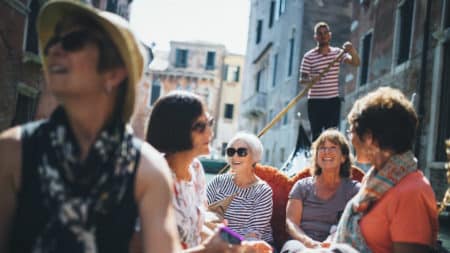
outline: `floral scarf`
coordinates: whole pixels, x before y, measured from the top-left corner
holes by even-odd
[[[368,212],[373,205],[375,203],[390,189],[396,185],[399,181],[409,174],[417,170],[417,161],[414,155],[410,150],[402,154],[392,156],[387,162],[382,169],[378,171],[373,168],[371,169],[363,180],[360,190],[355,196],[347,205],[339,222],[335,239],[338,243],[347,243],[362,252],[371,252],[366,243],[363,237],[359,226],[359,222],[363,215]]]
[[[126,129],[125,125],[118,120],[110,121],[100,132],[91,147],[85,161],[79,161],[80,149],[68,121],[65,111],[61,108],[57,108],[49,120],[48,124],[38,133],[47,145],[39,149],[37,168],[45,205],[50,214],[50,220],[36,241],[32,252],[37,253],[66,252],[79,252],[92,253],[97,252],[96,237],[96,217],[109,212],[114,205],[121,202],[127,189],[130,185],[129,176],[133,174],[139,151],[133,144],[131,131]]]

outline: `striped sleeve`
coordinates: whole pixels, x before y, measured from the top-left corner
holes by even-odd
[[[255,200],[255,204],[253,208],[253,212],[247,224],[247,228],[249,232],[254,232],[259,235],[260,235],[262,240],[269,241],[269,242],[273,239],[267,235],[269,234],[271,235],[270,223],[272,216],[273,209],[272,192],[271,188],[268,186],[261,189],[259,196]]]
[[[208,183],[206,189],[206,193],[208,205],[215,202],[219,200],[218,198],[217,200],[217,194],[219,191],[220,187],[220,181],[221,175],[217,175]]]

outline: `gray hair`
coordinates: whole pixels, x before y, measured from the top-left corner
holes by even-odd
[[[248,146],[251,154],[256,163],[261,161],[261,159],[263,151],[263,145],[260,140],[256,135],[250,133],[244,132],[238,132],[232,137],[227,146],[227,148],[234,144],[237,141],[241,141],[245,142]]]

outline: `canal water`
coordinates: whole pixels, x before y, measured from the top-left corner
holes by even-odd
[[[450,220],[444,224],[440,223],[439,240],[443,241],[442,242],[444,247],[445,248],[450,251]],[[208,182],[214,178],[215,174],[212,174],[206,173],[206,182]]]

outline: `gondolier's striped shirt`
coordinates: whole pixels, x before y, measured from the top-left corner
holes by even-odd
[[[273,204],[272,199],[272,190],[268,184],[261,180],[246,188],[239,188],[234,182],[232,178],[232,174],[222,174],[215,177],[207,186],[207,192],[208,204],[216,202],[236,193],[237,193],[225,213],[224,217],[228,222],[228,226],[243,236],[250,232],[255,232],[260,235],[260,239],[261,239],[267,242],[273,242],[272,231],[270,222],[272,215],[272,208]]]
[[[317,83],[309,90],[308,95],[308,99],[322,99],[338,97],[339,95],[339,79],[340,63],[348,56],[345,54],[340,61],[336,63],[332,66],[327,74]],[[318,75],[342,52],[342,49],[335,47],[330,47],[330,51],[327,55],[320,54],[317,47],[312,49],[305,54],[303,58],[300,70],[301,73],[305,73],[313,76]]]

